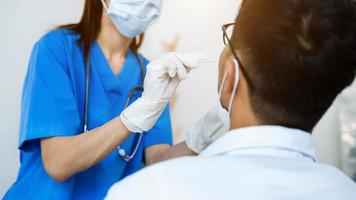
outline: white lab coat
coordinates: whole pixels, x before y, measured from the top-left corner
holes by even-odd
[[[273,126],[259,126],[234,130],[223,136],[210,146],[197,157],[188,157],[164,162],[145,169],[115,185],[110,190],[106,199],[111,200],[122,199],[129,200],[204,200],[259,200],[263,199],[284,200],[356,200],[356,184],[336,168],[316,162],[311,134],[299,130]]]

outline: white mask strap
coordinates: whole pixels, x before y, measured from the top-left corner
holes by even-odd
[[[105,8],[106,11],[108,11],[108,7],[105,2],[104,0],[101,0],[102,3],[104,8]]]
[[[233,89],[230,100],[228,108],[228,112],[231,113],[233,102],[236,94],[239,81],[239,65],[238,63],[234,58],[233,63],[234,61],[235,73],[235,78],[234,78],[235,80]]]
[[[227,70],[224,74],[221,84],[221,85],[218,92],[219,92],[219,97],[221,97],[222,91],[224,87],[228,73]]]

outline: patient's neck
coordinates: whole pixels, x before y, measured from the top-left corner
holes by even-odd
[[[259,125],[262,125],[262,123],[258,120],[251,107],[248,101],[238,101],[240,102],[233,106],[231,114],[231,126],[230,128],[231,130],[241,128]]]

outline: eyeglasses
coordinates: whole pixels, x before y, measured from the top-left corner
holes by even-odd
[[[234,29],[235,23],[230,23],[222,26],[223,34],[223,41],[226,47],[228,45],[234,57],[238,63],[242,73],[244,76],[250,89],[251,90],[253,91],[254,90],[254,86],[250,77],[247,72],[245,67],[242,64],[238,56],[235,51],[235,49],[232,44],[231,39]]]

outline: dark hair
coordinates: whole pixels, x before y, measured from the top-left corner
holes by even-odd
[[[234,32],[231,40],[241,54],[244,64],[254,83],[255,91],[249,90],[249,94],[252,108],[258,119],[265,124],[279,125],[311,131],[332,103],[336,97],[343,89],[351,84],[355,77],[356,65],[356,17],[354,3],[350,0],[244,0],[237,18]]]
[[[92,44],[97,38],[99,34],[101,27],[101,20],[103,13],[103,6],[100,0],[85,0],[84,10],[81,19],[79,23],[73,24],[69,24],[60,26],[59,28],[67,29],[73,32],[79,34],[80,38],[77,43],[83,46],[83,48],[85,57],[87,58]],[[141,46],[144,36],[142,33],[138,38],[134,38],[130,45],[130,49],[136,53],[139,47]]]

